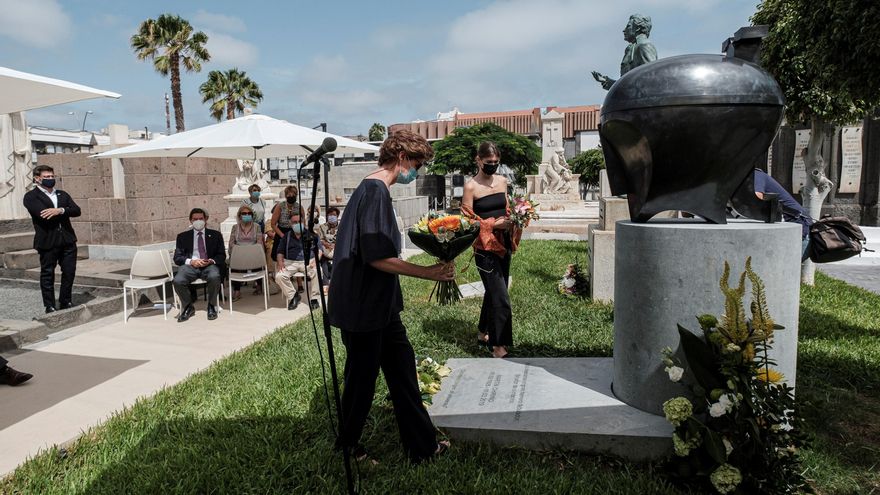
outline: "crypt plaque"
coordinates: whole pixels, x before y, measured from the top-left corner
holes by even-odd
[[[841,134],[841,147],[842,153],[840,183],[839,192],[844,193],[858,193],[863,160],[862,149],[862,126],[849,126],[843,128]]]

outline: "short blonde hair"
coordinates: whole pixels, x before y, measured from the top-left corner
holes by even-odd
[[[378,165],[381,166],[392,163],[397,163],[400,152],[403,152],[408,159],[415,160],[420,163],[431,160],[434,155],[434,150],[425,138],[409,130],[400,130],[390,135],[382,144],[379,153]]]

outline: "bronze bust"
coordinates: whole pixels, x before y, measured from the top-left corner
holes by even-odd
[[[620,69],[620,77],[637,67],[657,59],[657,52],[655,46],[648,40],[652,26],[651,17],[639,14],[631,15],[627,24],[623,31],[624,38],[629,44],[625,50]],[[617,81],[596,71],[592,71],[593,76],[602,86],[606,91]]]

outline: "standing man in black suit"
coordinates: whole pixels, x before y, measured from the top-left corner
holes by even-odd
[[[77,239],[69,218],[81,216],[81,209],[66,192],[55,188],[56,179],[53,168],[46,165],[38,165],[33,170],[33,181],[38,185],[24,195],[23,204],[31,216],[35,230],[34,247],[39,253],[41,266],[40,283],[43,301],[46,313],[73,307],[72,298],[72,290],[76,269],[77,247]],[[56,305],[54,291],[55,267],[60,264],[61,270],[61,283],[58,301],[60,306]]]
[[[221,282],[226,257],[222,234],[218,231],[206,228],[207,214],[202,208],[193,208],[190,213],[189,218],[193,228],[177,235],[174,262],[180,267],[173,281],[174,288],[181,302],[181,309],[177,322],[185,322],[196,312],[193,307],[194,291],[190,291],[192,282],[200,278],[207,282],[207,295],[208,299],[207,314],[208,321],[217,318],[216,302]]]

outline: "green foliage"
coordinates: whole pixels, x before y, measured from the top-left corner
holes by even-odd
[[[726,261],[720,287],[725,296],[725,313],[717,327],[709,326],[713,321],[705,316],[698,318],[703,332],[703,339],[679,325],[679,334],[687,373],[693,380],[694,413],[685,419],[679,416],[669,420],[675,427],[674,438],[675,456],[670,462],[670,470],[688,481],[695,481],[720,493],[756,493],[779,494],[799,493],[809,489],[801,467],[799,452],[805,445],[804,424],[798,412],[792,388],[783,382],[781,374],[770,367],[774,364],[768,357],[773,331],[780,328],[772,322],[767,309],[763,282],[752,269],[750,257],[737,288],[728,287],[730,269]],[[746,320],[743,305],[746,277],[752,282],[752,319]],[[663,361],[671,378],[680,379],[681,373],[673,374],[675,360],[672,349],[666,348]],[[688,401],[681,397],[672,400]]]
[[[385,139],[386,132],[386,128],[380,123],[373,123],[368,132],[368,141],[381,141]]]
[[[858,120],[880,103],[880,55],[880,43],[877,38],[877,28],[880,17],[880,3],[875,0],[763,0],[750,20],[756,24],[766,24],[770,26],[769,34],[762,44],[762,63],[777,80],[785,92],[788,122],[804,122],[815,116],[826,122],[844,124]]]
[[[139,60],[152,60],[155,70],[164,76],[170,76],[172,97],[175,111],[176,128],[179,133],[185,129],[180,81],[180,65],[188,72],[200,72],[202,62],[210,61],[210,55],[205,46],[209,37],[202,31],[195,32],[189,22],[179,16],[171,14],[162,14],[156,19],[147,19],[141,23],[136,34],[130,38],[130,45]]]
[[[478,147],[483,141],[492,141],[498,146],[502,163],[508,166],[515,172],[517,185],[525,185],[525,175],[537,173],[537,166],[541,158],[541,151],[539,146],[527,137],[508,131],[494,123],[483,123],[468,127],[456,128],[453,133],[434,143],[435,157],[428,173],[444,175],[453,172],[459,172],[465,175],[475,175],[477,171],[475,160]]]
[[[235,118],[236,113],[241,114],[244,110],[246,105],[254,107],[263,99],[263,95],[258,85],[246,75],[246,72],[235,68],[224,71],[209,71],[208,80],[200,86],[199,91],[202,96],[202,103],[212,102],[210,108],[212,117],[220,121],[225,113],[227,120]]]
[[[605,162],[603,153],[601,149],[589,149],[574,156],[568,163],[572,173],[580,174],[579,180],[582,185],[589,187],[594,187],[598,186],[599,180],[599,171],[605,168]]]

